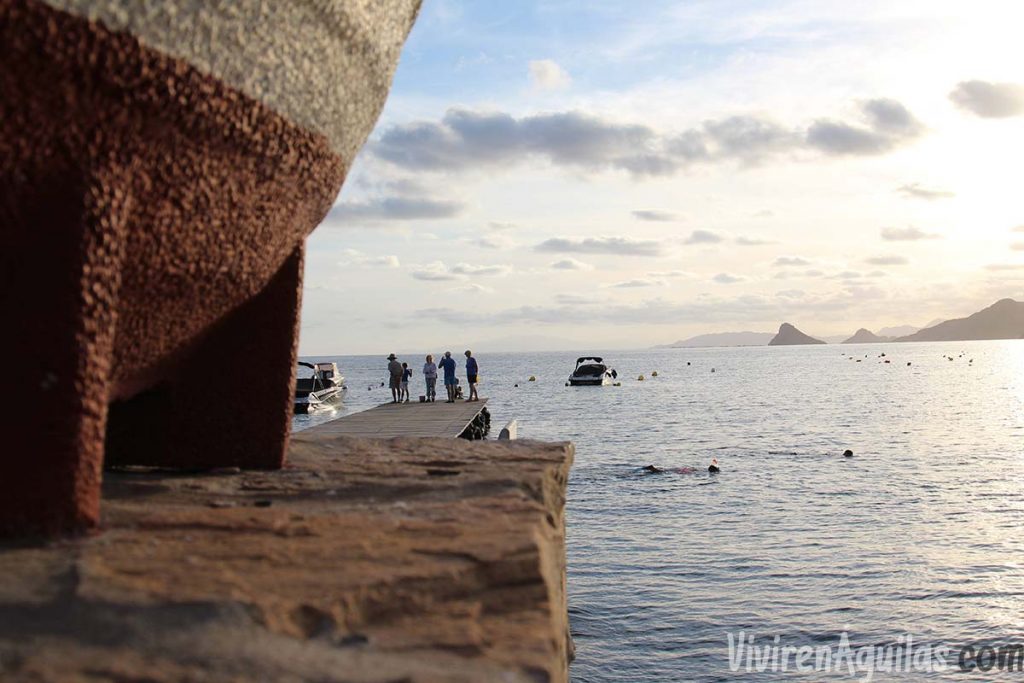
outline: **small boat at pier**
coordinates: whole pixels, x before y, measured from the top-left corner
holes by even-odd
[[[569,386],[600,386],[610,384],[617,376],[617,372],[607,367],[601,357],[579,357],[576,362],[576,366],[568,381]]]
[[[334,409],[347,390],[343,376],[339,373],[336,363],[330,362],[309,363],[300,361],[298,365],[312,370],[312,376],[298,378],[296,385],[294,409],[295,414],[304,414],[326,410]]]

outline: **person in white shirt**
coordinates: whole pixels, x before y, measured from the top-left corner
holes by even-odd
[[[426,383],[426,400],[430,402],[434,402],[436,395],[436,383],[438,375],[438,368],[431,355],[427,355],[425,364],[423,368],[423,372]]]

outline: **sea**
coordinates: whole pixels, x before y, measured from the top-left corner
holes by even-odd
[[[481,385],[496,427],[516,418],[521,438],[575,442],[576,456],[568,487],[567,526],[569,612],[576,649],[571,678],[579,683],[754,680],[1012,680],[1015,645],[1024,645],[1024,341],[1000,341],[616,351],[589,349],[617,371],[621,386],[567,387],[576,356],[571,353],[479,353]],[[377,357],[336,357],[350,388],[343,409],[333,416],[295,417],[295,429],[388,400],[385,353]],[[423,355],[403,357],[419,375]],[[706,472],[711,458],[719,460],[720,473]],[[670,471],[646,474],[646,464]],[[412,400],[424,391],[415,381]]]

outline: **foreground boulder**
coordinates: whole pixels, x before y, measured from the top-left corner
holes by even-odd
[[[5,361],[0,430],[4,436],[0,499],[0,536],[75,532],[97,525],[101,468],[115,463],[179,467],[281,468],[288,440],[305,238],[329,210],[352,161],[383,106],[402,42],[415,16],[419,0],[286,2],[247,0],[210,3],[168,0],[0,0],[0,242],[0,355]]]

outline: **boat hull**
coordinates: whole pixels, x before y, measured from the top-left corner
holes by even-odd
[[[570,377],[568,381],[570,386],[603,386],[611,383],[611,379],[607,377],[594,377],[580,378]]]

